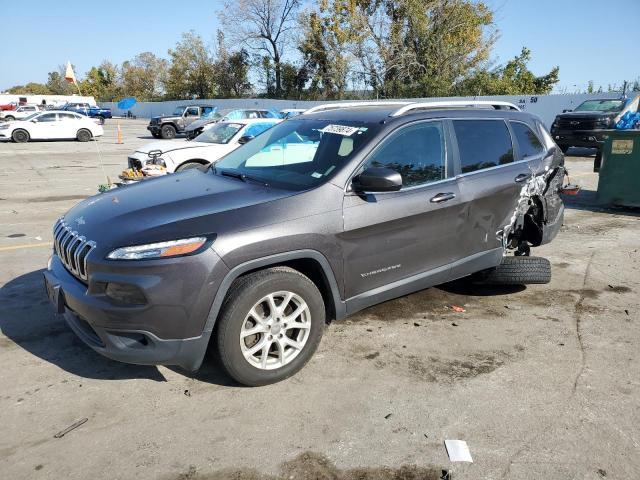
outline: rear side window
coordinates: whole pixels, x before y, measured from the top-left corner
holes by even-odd
[[[453,123],[459,149],[461,168],[463,174],[510,163],[514,161],[511,138],[506,124],[501,120],[454,120]]]
[[[59,113],[58,115],[60,120],[75,120],[79,119],[79,117],[75,115],[68,113]]]
[[[387,139],[366,163],[365,168],[372,167],[384,167],[392,169],[400,173],[403,180],[403,187],[409,187],[445,179],[445,146],[442,122],[426,122],[404,128]]]
[[[248,126],[243,134],[247,136],[252,136],[254,137],[260,134],[274,125],[274,123],[255,123]]]
[[[525,158],[537,155],[543,152],[544,149],[540,141],[530,127],[523,123],[517,122],[509,122],[514,133],[519,149],[520,155]]]

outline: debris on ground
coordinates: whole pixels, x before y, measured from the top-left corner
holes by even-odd
[[[630,310],[626,309],[624,311],[627,316],[629,316],[629,311]]]
[[[84,418],[80,420],[71,425],[65,429],[59,432],[54,435],[54,438],[60,438],[67,434],[68,433],[82,425],[88,421],[88,418]]]
[[[449,307],[454,311],[459,313],[463,313],[466,312],[466,309],[460,306],[456,305],[453,305]]]
[[[388,414],[384,416],[386,417],[383,418],[388,419],[393,415],[391,413]]]
[[[191,395],[190,391],[187,389],[185,389],[183,393],[184,393],[185,396],[190,397]]]
[[[415,322],[413,323],[414,327],[420,327],[421,325],[419,323]]]
[[[459,325],[455,322],[451,322],[453,323],[451,325],[455,327],[456,326],[457,326]]]
[[[460,440],[445,440],[445,447],[447,451],[450,461],[455,462],[468,462],[473,463],[469,448],[466,441]]]

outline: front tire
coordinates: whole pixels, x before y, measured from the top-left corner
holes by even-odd
[[[26,143],[29,141],[30,137],[29,133],[26,130],[22,129],[17,129],[12,132],[12,140],[16,143]]]
[[[315,284],[307,277],[295,270],[287,267],[275,267],[242,276],[233,283],[224,302],[217,325],[217,347],[222,366],[231,377],[240,383],[249,386],[259,386],[274,383],[292,376],[302,368],[316,351],[324,331],[325,319],[325,309],[322,296]]]
[[[566,154],[570,147],[569,145],[559,145],[559,147],[563,154]]]
[[[198,162],[186,162],[178,167],[177,169],[176,167],[176,172],[182,172],[187,170],[199,168],[204,169],[206,169],[206,165],[204,165]]]
[[[164,139],[172,139],[176,137],[176,130],[174,126],[170,125],[163,125],[161,129],[161,137]]]
[[[76,139],[80,142],[86,142],[90,141],[92,137],[92,133],[89,130],[85,129],[81,129],[77,132]]]

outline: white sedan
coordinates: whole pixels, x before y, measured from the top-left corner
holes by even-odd
[[[129,168],[140,170],[148,164],[164,164],[168,173],[178,172],[188,169],[211,164],[281,121],[280,119],[263,118],[251,119],[232,120],[213,124],[192,141],[184,141],[168,140],[152,142],[143,146],[134,152],[128,159]]]
[[[33,140],[74,139],[83,142],[89,141],[93,138],[104,135],[103,129],[96,120],[79,114],[63,111],[46,111],[36,113],[22,120],[18,120],[0,125],[0,140],[12,140],[18,143],[23,143]]]

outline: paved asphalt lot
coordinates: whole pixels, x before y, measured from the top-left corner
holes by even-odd
[[[569,205],[563,229],[555,242],[536,251],[553,262],[553,279],[550,285],[503,289],[471,288],[459,283],[433,288],[377,306],[328,327],[319,351],[302,372],[281,384],[251,389],[234,385],[210,363],[192,377],[176,369],[126,365],[102,358],[80,342],[48,305],[40,276],[50,253],[52,223],[78,200],[95,193],[107,174],[116,179],[132,149],[150,140],[142,120],[122,120],[125,144],[116,146],[115,121],[107,122],[105,137],[91,143],[61,142],[0,145],[0,478],[96,479],[261,478],[268,474],[290,478],[437,478],[435,471],[452,468],[455,479],[640,479],[640,298],[640,224],[637,210],[603,210],[595,206],[596,175],[590,172],[593,158],[568,157],[572,180],[586,187]],[[474,464],[450,464],[443,443],[444,439],[467,440]],[[84,417],[89,420],[60,439],[53,435]],[[452,312],[450,305],[464,306],[466,313]]]

